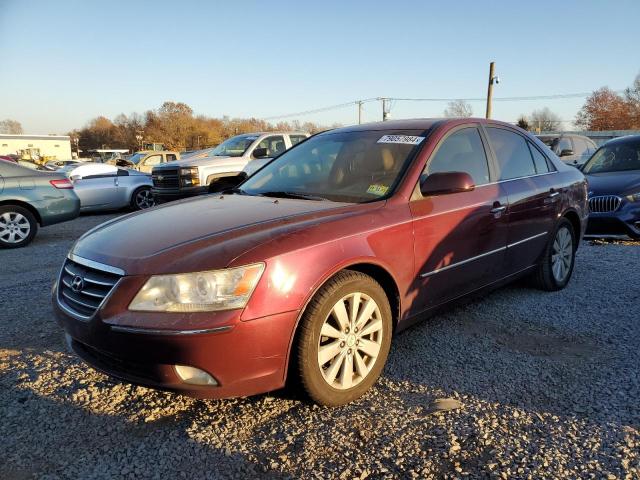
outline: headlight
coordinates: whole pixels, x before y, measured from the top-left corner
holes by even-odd
[[[237,268],[181,274],[152,276],[139,291],[129,306],[129,310],[138,311],[194,312],[225,310],[243,308],[248,301],[264,270],[264,264],[260,263]]]
[[[633,193],[629,195],[626,196],[626,199],[631,202],[640,202],[640,190],[639,192]]]
[[[182,186],[197,186],[200,184],[198,171],[198,167],[186,167],[179,170],[181,181]]]

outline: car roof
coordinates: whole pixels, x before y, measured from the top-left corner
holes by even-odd
[[[513,125],[505,122],[490,119],[469,117],[469,118],[460,117],[462,118],[423,118],[375,122],[338,128],[330,131],[334,132],[371,131],[380,130],[427,130],[433,127],[443,126],[449,124],[453,125],[467,123],[481,123],[487,125],[507,126],[513,128],[518,128]]]
[[[137,151],[133,154],[156,154],[169,153],[173,154],[178,153],[177,151],[167,150],[159,150],[161,151],[155,150],[139,150],[141,151]]]
[[[636,143],[640,141],[640,135],[628,135],[626,136],[620,137],[609,140],[606,143],[607,146],[629,143]]]

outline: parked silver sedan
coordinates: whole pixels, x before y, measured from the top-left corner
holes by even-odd
[[[126,169],[106,164],[88,163],[74,168],[69,168],[66,172],[73,183],[75,192],[81,201],[81,212],[104,210],[115,210],[123,208],[130,208],[134,210],[146,209],[155,205],[151,190],[153,185],[150,175],[140,172]]]

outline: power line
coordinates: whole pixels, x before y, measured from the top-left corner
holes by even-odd
[[[461,97],[439,98],[415,98],[393,97],[372,97],[319,108],[273,116],[263,117],[263,120],[275,120],[293,117],[302,116],[329,111],[371,102],[385,100],[388,102],[396,102],[400,101],[407,102],[439,102],[464,101],[469,102],[482,101],[486,101],[486,97],[459,98]],[[575,98],[586,98],[594,92],[581,92],[579,93],[572,93],[548,95],[524,96],[500,97],[494,97],[492,101],[521,101],[544,100],[551,100]],[[613,93],[623,93],[625,90],[617,90]]]

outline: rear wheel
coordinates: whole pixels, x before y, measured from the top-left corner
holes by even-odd
[[[0,247],[5,248],[17,248],[25,246],[31,242],[35,236],[38,226],[37,222],[33,214],[28,210],[23,207],[9,205],[0,207]]]
[[[370,277],[359,272],[345,271],[339,273],[324,285],[309,304],[301,320],[298,348],[298,370],[303,388],[316,403],[329,406],[343,405],[360,397],[374,384],[383,369],[390,348],[392,329],[391,309],[385,293],[381,286]]]
[[[131,201],[131,208],[135,210],[140,210],[149,208],[155,206],[155,200],[149,187],[141,187],[134,191]]]
[[[572,225],[566,218],[562,218],[558,223],[555,230],[546,247],[540,264],[534,276],[537,286],[543,290],[552,291],[563,289],[568,283],[572,274],[575,260],[576,244],[576,237]]]

